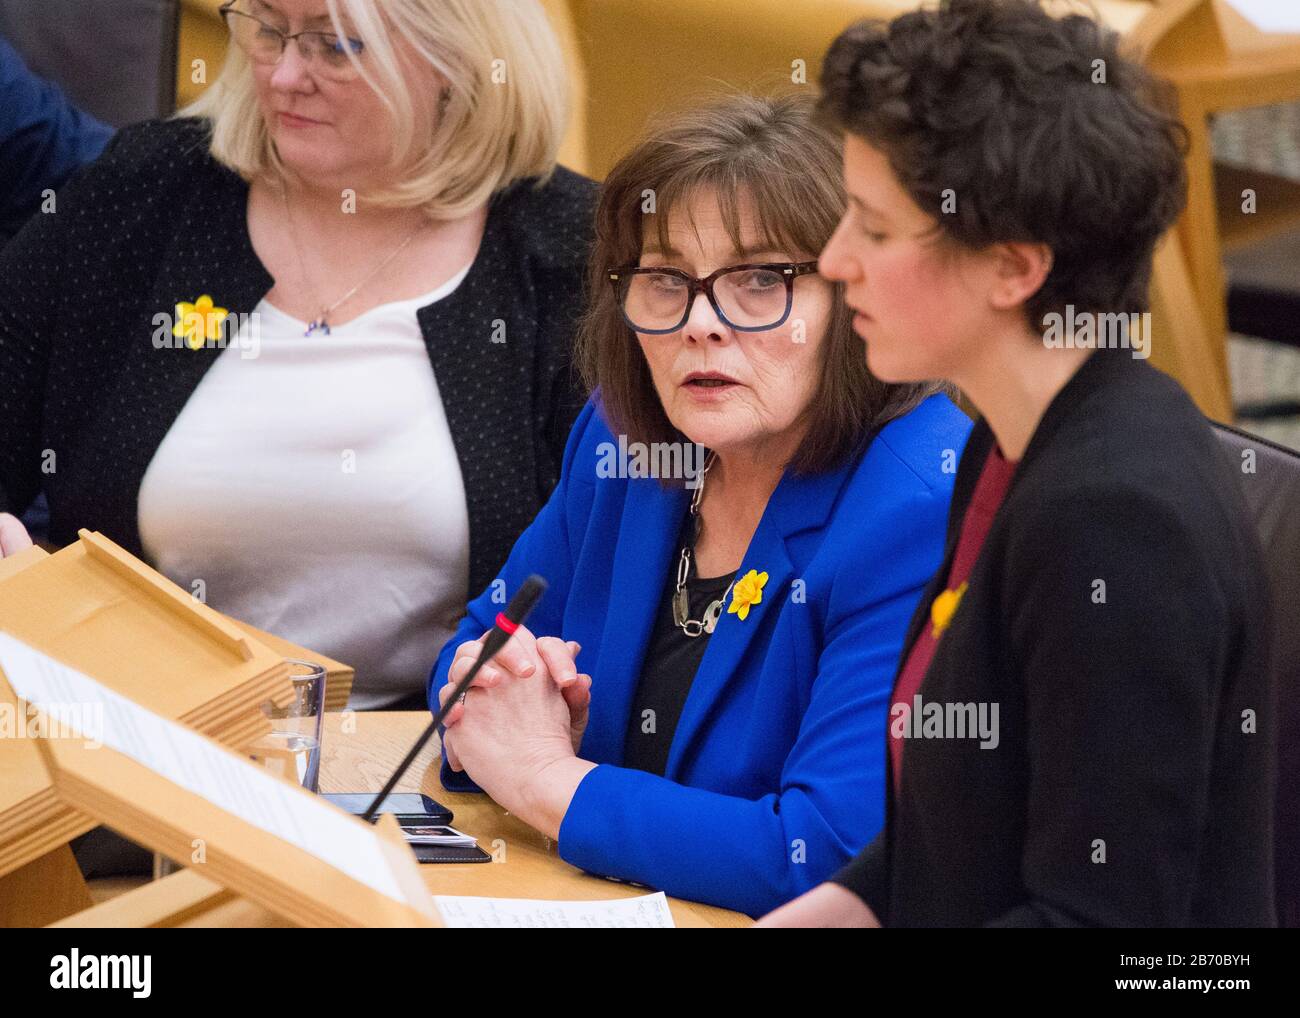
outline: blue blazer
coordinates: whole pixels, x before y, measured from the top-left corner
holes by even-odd
[[[949,399],[938,395],[883,428],[863,453],[835,471],[806,477],[787,472],[773,493],[739,568],[769,573],[763,596],[744,621],[725,612],[712,635],[676,728],[664,777],[622,766],[625,732],[656,610],[675,565],[676,540],[691,492],[667,489],[657,479],[598,477],[602,443],[618,444],[592,401],[585,406],[570,433],[558,488],[515,545],[497,581],[475,601],[430,674],[430,705],[434,708],[457,645],[480,637],[528,573],[540,573],[550,588],[527,621],[533,632],[580,642],[579,669],[593,675],[590,717],[579,755],[598,764],[580,783],[559,829],[560,857],[588,871],[647,884],[673,895],[759,915],[826,880],[876,835],[884,819],[885,730],[891,686],[906,629],[924,586],[940,562],[956,467],[971,424]],[[443,764],[442,781],[449,790],[476,790],[476,785]]]
[[[75,170],[97,158],[113,135],[113,129],[74,107],[57,86],[31,72],[13,46],[0,37],[0,182],[0,247],[39,209],[44,188],[59,189]]]

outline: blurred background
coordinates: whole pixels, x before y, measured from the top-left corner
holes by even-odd
[[[1177,377],[1208,415],[1300,450],[1300,0],[1093,0],[1085,6],[1123,35],[1132,52],[1173,83],[1191,139],[1188,212],[1160,249],[1153,286],[1153,363]],[[908,0],[542,0],[568,55],[576,105],[560,162],[600,180],[652,116],[683,107],[702,92],[730,89],[762,91],[795,87],[815,89],[822,56],[832,39],[855,19],[892,16],[919,5]],[[228,40],[214,0],[0,0],[0,35],[14,45],[34,71],[58,83],[77,105],[113,126],[169,114],[194,99],[218,76]],[[1083,2],[1049,2],[1048,6],[1083,9]]]

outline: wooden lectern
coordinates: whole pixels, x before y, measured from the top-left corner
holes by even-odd
[[[271,729],[261,704],[287,704],[293,696],[286,656],[317,661],[327,669],[327,705],[345,703],[353,673],[345,666],[220,615],[101,535],[82,530],[79,541],[51,555],[36,547],[0,561],[0,630],[73,667],[94,675],[104,686],[167,719],[187,726],[238,752]],[[88,905],[89,896],[67,843],[103,820],[95,810],[81,810],[59,790],[39,745],[40,717],[28,712],[0,673],[0,926],[35,925],[52,921]]]
[[[296,924],[316,926],[438,926],[437,915],[414,856],[390,816],[382,826],[370,826],[292,782],[278,779],[240,754],[186,726],[151,711],[85,673],[5,633],[0,633],[0,666],[9,684],[46,723],[36,740],[60,801],[168,857],[190,858],[207,880],[252,900]]]

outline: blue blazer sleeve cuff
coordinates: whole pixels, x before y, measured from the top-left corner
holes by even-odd
[[[444,755],[441,762],[440,781],[446,791],[457,792],[482,793],[482,789],[474,782],[465,771],[454,771],[448,764]]]

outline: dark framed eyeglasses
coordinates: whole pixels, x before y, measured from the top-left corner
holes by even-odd
[[[256,64],[273,65],[279,62],[289,42],[295,42],[300,55],[313,72],[336,82],[352,81],[360,75],[353,57],[359,57],[364,49],[363,41],[349,37],[343,37],[333,32],[313,30],[287,34],[238,6],[242,0],[229,0],[218,9],[236,43]]]
[[[764,331],[779,327],[788,319],[792,307],[794,279],[817,271],[817,261],[772,263],[747,263],[723,267],[705,277],[696,277],[679,268],[630,266],[607,273],[625,320],[634,331],[649,334],[664,334],[678,331],[687,321],[696,296],[704,292],[718,317],[734,330],[750,332]]]

